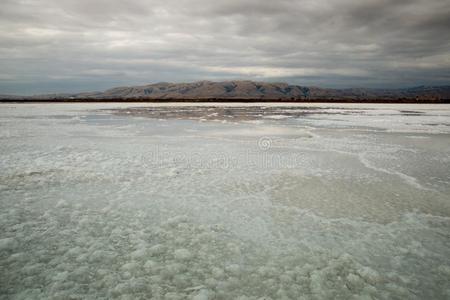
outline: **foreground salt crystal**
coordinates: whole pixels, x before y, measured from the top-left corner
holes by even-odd
[[[13,238],[2,238],[4,239],[0,239],[0,251],[3,251],[12,250],[18,246],[18,245],[17,241]]]
[[[191,259],[192,255],[187,249],[177,249],[176,251],[175,249],[174,256],[176,260],[178,260],[182,261]]]

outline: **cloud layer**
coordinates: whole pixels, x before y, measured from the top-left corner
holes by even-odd
[[[28,94],[49,92],[99,90],[114,86],[166,81],[176,82],[200,80],[244,79],[287,82],[297,84],[330,87],[396,87],[423,84],[450,84],[450,2],[446,0],[327,0],[280,0],[276,1],[250,0],[39,0],[1,0],[0,13],[0,93]]]

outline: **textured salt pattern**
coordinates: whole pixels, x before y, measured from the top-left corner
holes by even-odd
[[[93,106],[73,105],[37,106],[0,106],[0,298],[5,299],[295,299],[448,299],[450,295],[450,140],[448,127],[425,124],[449,122],[446,107],[428,108],[418,116],[409,114],[389,129],[386,123],[370,120],[398,118],[391,105],[388,111],[367,111],[358,116],[342,114],[342,109],[326,109],[319,115],[290,118],[266,118],[256,123],[241,122],[227,123],[177,119],[163,120],[149,118],[111,115],[91,108],[105,108],[104,104]],[[273,115],[285,115],[281,109]],[[371,114],[364,123],[364,113]]]

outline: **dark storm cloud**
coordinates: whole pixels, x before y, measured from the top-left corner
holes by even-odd
[[[337,87],[362,86],[379,87],[411,86],[421,84],[450,84],[450,45],[448,37],[450,30],[450,2],[446,0],[367,0],[363,1],[283,0],[276,1],[246,0],[213,1],[205,0],[130,0],[3,0],[0,6],[0,93],[26,93],[102,89],[119,84],[137,84],[160,81],[177,81],[237,79],[288,81],[297,84]]]

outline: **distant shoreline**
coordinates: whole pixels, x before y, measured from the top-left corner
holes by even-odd
[[[40,103],[46,104],[57,103],[190,103],[188,102],[195,103],[344,103],[367,104],[450,104],[450,99],[436,99],[432,100],[412,99],[398,99],[394,100],[382,99],[363,99],[359,100],[351,99],[244,99],[241,98],[231,99],[210,98],[206,99],[127,99],[120,98],[116,99],[0,99],[0,103],[17,103],[21,104]]]

